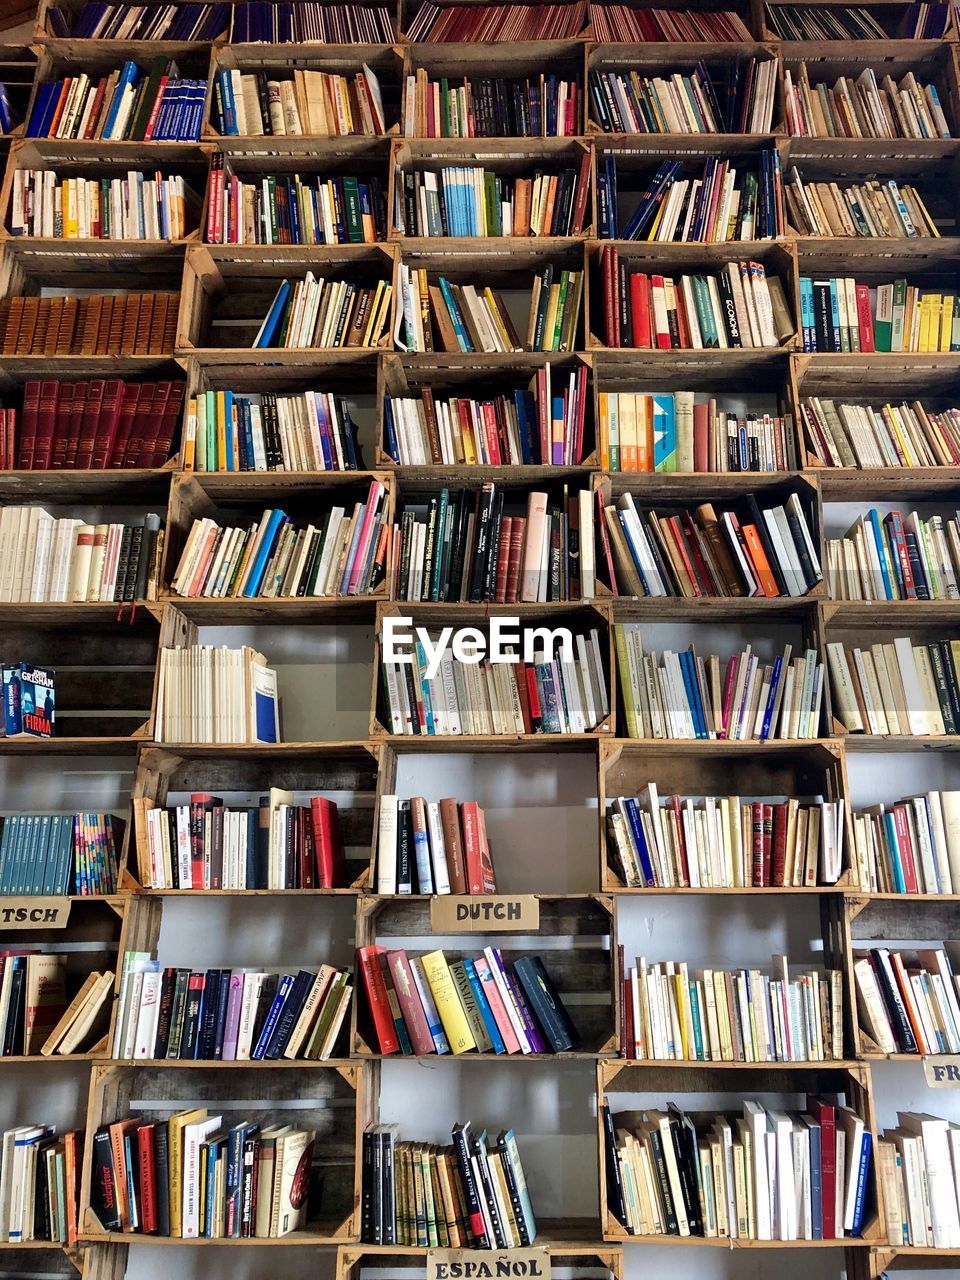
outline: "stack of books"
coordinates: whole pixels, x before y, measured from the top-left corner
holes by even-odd
[[[802,236],[887,238],[892,237],[940,237],[940,233],[918,189],[909,183],[898,183],[893,177],[884,181],[869,179],[861,183],[805,182],[795,165],[788,174],[785,195],[791,226]]]
[[[742,61],[736,59],[715,69],[700,61],[691,73],[677,72],[660,76],[645,76],[634,70],[591,72],[589,86],[594,118],[604,132],[625,133],[736,133],[765,134],[771,132],[775,94],[777,61],[752,58]],[[624,10],[632,14],[649,14],[651,10]]]
[[[826,540],[826,569],[830,598],[840,600],[935,600],[960,598],[960,515],[950,519],[937,514],[924,518],[912,511],[904,518],[896,508],[882,517],[875,507],[861,515],[842,538]]]
[[[207,516],[193,522],[171,583],[172,593],[189,598],[281,599],[285,598],[368,595],[385,576],[390,530],[384,509],[385,489],[379,481],[372,479],[366,499],[355,503],[351,515],[344,506],[332,505],[321,523],[298,527],[281,508],[266,509],[260,519],[249,526],[222,526]]]
[[[791,418],[774,413],[724,409],[722,396],[705,399],[690,391],[652,393],[599,391],[598,396],[600,461],[603,469],[615,472],[678,472],[683,473],[788,471],[797,468],[797,454]]]
[[[63,296],[20,295],[0,301],[0,355],[61,355],[78,353],[89,356],[106,355],[170,355],[174,349],[179,299],[179,292],[116,294],[94,293],[83,296],[76,293]],[[87,383],[76,384],[85,390]]]
[[[605,1100],[602,1104],[608,1176],[608,1210],[631,1236],[705,1237],[749,1241],[831,1240],[860,1235],[869,1198],[872,1135],[852,1108],[808,1095],[803,1113],[766,1108],[755,1100],[745,1099],[742,1117],[697,1114],[695,1119],[671,1103],[666,1111],[648,1109],[614,1115]]]
[[[443,43],[505,42],[573,39],[582,30],[587,10],[586,0],[518,6],[509,4],[480,3],[462,7],[439,6],[430,0],[422,0],[405,34],[410,42]]]
[[[609,701],[598,630],[576,636],[576,656],[550,658],[546,652],[528,662],[518,656],[502,662],[466,662],[455,659],[448,649],[439,659],[437,675],[430,677],[424,646],[418,641],[418,653],[405,662],[383,661],[381,673],[388,732],[397,735],[484,735],[505,736],[591,733],[609,716]],[[522,646],[527,643],[521,631]]]
[[[850,277],[832,277],[819,280],[801,276],[800,293],[803,350],[813,352],[917,352],[924,353],[960,351],[960,294],[919,288],[902,279],[873,288]]]
[[[960,408],[931,409],[918,402],[876,406],[812,397],[799,404],[809,447],[824,466],[872,468],[889,467],[900,468],[960,465]]]
[[[639,796],[613,799],[606,817],[608,861],[627,887],[695,887],[728,888],[810,887],[838,882],[843,864],[844,808],[843,800],[744,800],[739,796],[667,796],[661,801],[656,784],[650,781]]]
[[[7,507],[0,511],[0,602],[57,602],[140,601],[156,597],[157,548],[160,526],[159,515],[146,515],[136,522],[91,525],[75,518],[57,518],[41,507]]]
[[[362,468],[362,458],[348,401],[340,395],[310,390],[287,394],[207,390],[189,401],[184,436],[184,467],[204,472],[263,471],[342,471]]]
[[[449,962],[441,949],[411,960],[403,950],[389,952],[377,945],[359,948],[358,959],[378,1051],[382,1055],[484,1052],[503,1054],[557,1053],[578,1047],[580,1038],[558,991],[540,957],[526,953],[512,961],[505,959],[498,947],[486,947],[480,955]]]
[[[282,280],[251,346],[258,349],[278,348],[285,349],[378,347],[387,328],[391,310],[392,284],[382,279],[373,286],[364,286],[347,281],[319,278],[309,270],[302,281]]]
[[[380,179],[374,175],[367,179],[350,176],[302,180],[299,174],[261,175],[246,183],[236,172],[226,179],[222,154],[212,157],[205,239],[211,243],[250,244],[349,244],[372,243],[386,239],[386,201]]]
[[[692,976],[685,961],[650,963],[641,955],[622,977],[626,1057],[640,1060],[721,1062],[820,1062],[843,1059],[842,972],[808,969],[791,978],[786,956],[773,956],[773,977],[756,968],[708,969]]]
[[[138,798],[135,802],[137,827],[146,837],[146,850],[138,848],[140,883],[144,888],[186,890],[242,890],[327,889],[344,886],[344,852],[337,804],[322,796],[312,795],[306,804],[297,804],[293,792],[273,787],[254,806],[225,805],[222,798],[205,792],[191,793],[188,802],[162,809]]]
[[[664,350],[679,349],[777,348],[793,334],[794,329],[782,282],[776,275],[768,275],[762,263],[751,261],[728,262],[718,273],[701,273],[672,277],[632,269],[613,244],[602,247],[599,266],[604,345],[614,348],[627,347]]]
[[[100,0],[87,0],[78,10],[53,6],[47,10],[47,20],[51,34],[63,38],[110,40],[156,40],[209,42],[223,35],[227,29],[231,5],[223,3],[191,3],[174,6],[150,4],[105,3]]]
[[[459,137],[549,137],[578,135],[582,109],[582,87],[576,75],[564,78],[550,72],[536,78],[510,79],[499,77],[465,78],[460,85],[447,78],[431,81],[425,69],[419,67],[414,75],[406,77],[403,116],[405,136],[422,138]]]
[[[229,44],[254,43],[280,44],[314,42],[329,44],[394,44],[396,36],[393,14],[387,5],[365,4],[325,4],[315,0],[269,0],[268,4],[256,0],[242,0],[226,7],[230,10]]]
[[[393,461],[402,465],[540,465],[575,466],[583,462],[583,436],[588,393],[585,367],[579,365],[565,378],[548,363],[532,377],[527,389],[516,389],[512,394],[480,399],[462,395],[440,400],[429,386],[423,386],[418,397],[384,396],[385,445]]]
[[[716,43],[750,41],[754,38],[740,16],[733,10],[650,8],[637,9],[625,4],[591,2],[590,15],[595,40],[602,42],[699,42]]]
[[[788,129],[793,137],[816,137],[949,139],[952,135],[941,105],[940,96],[934,83],[920,84],[911,70],[897,85],[889,74],[880,81],[872,68],[865,68],[855,79],[841,75],[832,87],[823,82],[811,85],[807,64],[802,62],[796,67],[786,67],[784,73],[785,110]]]
[[[195,645],[182,648],[160,648],[155,730],[158,741],[177,743],[220,743],[275,742],[280,740],[276,671],[268,666],[266,657],[247,646],[236,648]]]
[[[628,737],[641,739],[798,740],[818,738],[823,694],[823,666],[812,648],[793,659],[791,644],[771,662],[763,662],[750,646],[727,661],[725,673],[718,655],[700,658],[692,644],[687,651],[644,654],[639,624],[615,624],[618,665]]]
[[[876,1047],[867,1046],[869,1052],[935,1055],[960,1053],[960,990],[946,946],[902,952],[883,947],[873,948],[867,953],[854,953],[853,971],[861,1026]]]
[[[386,132],[382,94],[377,75],[364,63],[361,70],[352,77],[307,69],[295,69],[291,78],[276,76],[263,71],[244,73],[237,69],[221,69],[214,78],[212,124],[222,136],[295,136],[326,137],[356,135],[379,136]],[[247,6],[237,4],[235,12]]]
[[[152,176],[132,169],[125,177],[86,178],[81,176],[60,179],[53,170],[15,169],[9,228],[11,235],[63,239],[182,241],[195,225],[198,201],[181,176],[165,176],[157,170]]]
[[[117,855],[122,843],[124,820],[105,812],[81,812],[60,814],[12,813],[0,820],[0,897],[89,895],[115,893],[117,881]]]
[[[853,815],[854,848],[861,886],[869,893],[952,894],[960,883],[960,791],[936,790],[908,797],[892,804],[876,804]]]
[[[553,501],[546,492],[514,493],[488,481],[479,492],[442,490],[424,502],[404,501],[400,523],[394,529],[392,557],[395,568],[391,594],[392,599],[503,603],[578,600],[595,591],[595,554],[591,516],[591,495],[587,489],[569,493],[565,484],[562,497]]]
[[[304,969],[284,974],[214,968],[203,971],[161,965],[151,954],[127,951],[124,957],[112,1050],[114,1059],[228,1061],[303,1059],[320,1060],[330,1058],[351,999],[351,974],[324,963],[316,971]]]
[[[960,1247],[960,1178],[957,1173],[960,1135],[960,1125],[926,1113],[897,1112],[898,1125],[877,1135],[877,1161],[887,1240],[892,1247],[912,1246],[922,1249],[955,1249]]]
[[[500,1131],[495,1150],[489,1151],[486,1128],[474,1136],[469,1122],[453,1126],[452,1146],[397,1141],[397,1125],[371,1125],[363,1134],[363,1167],[360,1239],[365,1243],[476,1249],[506,1249],[530,1246],[536,1238],[537,1227],[513,1129]]]
[[[856,647],[833,641],[826,645],[834,700],[834,713],[848,733],[863,732],[883,736],[898,735],[920,737],[960,733],[960,640],[943,640],[914,645],[908,637],[898,637],[894,641]]]
[[[767,6],[766,11],[774,31],[781,39],[805,41],[878,39],[886,41],[891,35],[901,39],[942,39],[949,21],[949,6],[941,3],[909,3],[892,32],[884,28],[871,10],[861,6],[824,6],[812,7],[776,3]]]
[[[147,141],[199,141],[206,93],[206,79],[182,78],[175,62],[161,56],[145,71],[128,59],[120,70],[97,78],[84,73],[40,84],[25,132],[28,137],[80,140]]]
[[[77,1240],[79,1194],[83,1155],[84,1134],[82,1130],[65,1133],[58,1139],[55,1126],[27,1125],[7,1130],[2,1134],[2,1167],[7,1170],[0,1195],[0,1242],[13,1246],[43,1240],[64,1244]]]
[[[761,509],[753,495],[744,496],[733,508],[719,511],[710,503],[664,515],[654,510],[638,510],[629,491],[612,504],[599,501],[609,542],[603,544],[611,583],[617,594],[658,597],[801,597],[816,587],[823,577],[807,518],[795,492],[782,505]]]
[[[483,809],[474,801],[458,802],[454,797],[431,802],[419,796],[404,801],[392,793],[380,797],[376,858],[378,894],[385,895],[420,893],[426,895],[495,893],[497,886]]]
[[[66,955],[45,953],[35,950],[21,952],[10,948],[0,958],[0,1057],[36,1056],[64,1012],[67,1004]]]

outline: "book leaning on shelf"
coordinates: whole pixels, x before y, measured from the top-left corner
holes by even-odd
[[[251,346],[256,349],[359,348],[379,347],[389,328],[393,285],[383,279],[371,287],[343,280],[327,280],[308,271],[302,281],[282,280]]]
[[[842,539],[827,539],[825,546],[827,577],[830,598],[838,600],[935,600],[960,598],[960,516],[947,517],[937,514],[924,518],[914,511],[905,516],[895,508],[882,517],[875,507],[858,518]]]
[[[395,794],[381,796],[379,810],[376,858],[378,895],[421,894],[427,895],[496,893],[497,886],[484,812],[475,801],[458,802],[454,797],[432,802],[418,796],[404,801]]]
[[[0,1242],[11,1246],[45,1240],[61,1244],[76,1243],[78,1231],[78,1209],[84,1138],[83,1130],[65,1132],[58,1137],[55,1125],[21,1125],[3,1132],[0,1149]]]
[[[702,273],[674,278],[650,272],[632,270],[615,245],[605,245],[601,251],[599,265],[604,345],[611,348],[678,349],[776,348],[793,336],[794,329],[781,280],[775,275],[768,276],[761,262],[729,262],[717,273]]]
[[[800,402],[800,413],[809,447],[824,466],[869,468],[885,467],[960,466],[960,408],[952,407],[939,410],[927,408],[919,401],[878,406],[813,397]]]
[[[295,69],[291,78],[273,76],[264,71],[244,73],[237,69],[222,69],[214,76],[212,125],[223,136],[298,136],[325,137],[355,135],[378,136],[386,132],[382,95],[378,78],[365,62],[354,77],[306,69]]]
[[[355,503],[351,515],[344,506],[332,505],[323,519],[299,528],[280,508],[269,509],[251,526],[221,526],[207,516],[193,523],[171,583],[173,594],[190,598],[283,598],[368,595],[385,579],[391,532],[383,507],[385,491],[380,481],[372,480],[365,501]]]
[[[631,968],[622,970],[625,1057],[639,1060],[753,1062],[821,1062],[843,1059],[842,972],[807,969],[791,978],[786,956],[773,956],[773,977],[756,968],[704,969],[697,977],[683,960],[651,964],[641,955]]]
[[[699,61],[692,73],[675,72],[660,76],[645,76],[636,71],[592,71],[589,78],[590,98],[594,119],[604,132],[627,133],[724,133],[765,134],[771,131],[775,99],[777,62],[773,59],[750,58],[744,61],[732,60],[716,68]]]
[[[155,730],[158,741],[180,743],[267,743],[280,741],[277,675],[264,656],[248,646],[237,648],[194,645],[181,648],[160,648]]]
[[[564,78],[552,73],[542,74],[537,78],[513,79],[486,77],[464,78],[461,85],[446,77],[431,80],[425,68],[417,68],[416,73],[405,78],[403,118],[404,134],[407,138],[475,137],[550,137],[578,135],[581,115],[582,87],[576,75]]]
[[[149,4],[107,3],[98,0],[82,4],[79,11],[53,6],[46,12],[50,32],[56,36],[82,39],[123,40],[211,41],[227,32],[230,5],[222,3],[193,3],[175,6]]]
[[[143,888],[185,890],[248,890],[325,889],[345,887],[344,849],[337,804],[320,795],[310,796],[308,804],[298,804],[292,791],[273,787],[253,805],[225,805],[222,798],[205,792],[191,793],[188,802],[162,808],[139,796],[134,801],[136,828],[146,841],[138,843],[138,875]]]
[[[909,637],[898,637],[892,641],[854,647],[837,641],[826,644],[834,702],[834,714],[848,733],[861,732],[882,736],[900,735],[918,737],[952,735],[960,732],[960,640],[932,640],[915,646]]]
[[[816,137],[948,139],[952,136],[935,84],[919,84],[913,71],[908,71],[898,85],[888,74],[880,82],[873,68],[865,68],[856,79],[841,75],[832,87],[822,82],[811,85],[807,63],[802,61],[798,67],[787,66],[784,71],[784,86],[786,121],[789,133],[795,137]]]
[[[911,796],[896,802],[871,806],[853,814],[854,849],[861,887],[870,893],[953,894],[960,883],[960,791],[936,790]]]
[[[709,503],[663,515],[654,510],[638,510],[632,494],[628,492],[609,505],[598,495],[600,511],[610,538],[602,543],[612,586],[618,594],[657,597],[803,597],[824,579],[807,518],[795,492],[782,505],[761,508],[751,494],[724,511]]]
[[[91,1207],[105,1232],[134,1233],[186,1239],[277,1238],[305,1228],[316,1209],[319,1173],[315,1166],[316,1131],[284,1123],[245,1121],[225,1125],[223,1115],[211,1115],[206,1107],[174,1112],[168,1119],[152,1121],[132,1116],[98,1127],[92,1135]]]
[[[398,1141],[398,1125],[382,1124],[368,1126],[362,1137],[361,1238],[363,1243],[479,1249],[510,1249],[530,1246],[536,1239],[537,1227],[514,1130],[501,1130],[494,1150],[489,1150],[486,1128],[474,1135],[469,1121],[454,1126],[451,1146]]]
[[[687,1115],[671,1102],[665,1110],[649,1109],[612,1113],[605,1097],[601,1101],[607,1175],[607,1208],[630,1236],[660,1236],[757,1241],[831,1240],[860,1235],[869,1199],[872,1137],[861,1118],[836,1097],[818,1098],[807,1095],[803,1112],[776,1110],[751,1099],[743,1100],[741,1116],[731,1113]]]
[[[567,374],[546,364],[534,374],[526,388],[489,398],[457,396],[441,399],[430,386],[422,386],[417,396],[386,395],[383,400],[385,446],[393,461],[402,465],[580,465],[584,459],[584,430],[588,395],[586,367],[579,365]]]
[[[656,784],[650,781],[639,795],[614,798],[606,815],[608,862],[627,887],[704,887],[741,888],[811,887],[838,883],[843,866],[844,808],[843,800],[744,800],[739,796],[670,796],[661,801]]]
[[[15,169],[9,228],[11,235],[63,239],[182,241],[196,225],[200,202],[181,176],[153,172],[152,176],[132,169],[123,177],[60,177],[52,170]]]
[[[960,351],[960,294],[926,290],[909,285],[904,278],[872,288],[846,276],[820,280],[800,277],[801,325],[803,350],[813,352],[915,352],[924,353]]]
[[[184,436],[184,468],[200,472],[273,471],[355,471],[364,465],[348,400],[336,394],[310,390],[285,394],[210,390],[199,393],[188,402]]]
[[[351,1000],[351,974],[328,964],[281,974],[243,969],[215,968],[204,970],[162,965],[150,953],[125,952],[112,1049],[114,1059],[131,1060],[231,1061],[320,1060],[331,1058]]]
[[[73,814],[12,813],[0,819],[0,896],[89,896],[115,893],[117,881],[117,852],[121,846],[125,823],[123,819],[105,812],[82,812]]]
[[[40,1055],[47,1056],[97,1052],[106,1038],[112,1014],[116,975],[111,970],[89,972],[71,1001],[66,1006],[40,1047]]]
[[[0,300],[0,355],[62,355],[78,353],[84,355],[171,355],[174,349],[180,292],[130,293],[118,295],[95,293],[88,295],[49,296],[25,295]],[[85,391],[88,384],[78,382],[75,386]]]
[[[421,41],[428,43],[504,42],[572,39],[581,32],[587,12],[586,0],[518,6],[509,4],[488,3],[450,8],[424,0],[419,5],[405,34],[410,42]]]
[[[576,656],[571,660],[542,651],[539,660],[524,663],[519,657],[506,662],[462,662],[447,651],[442,658],[437,676],[427,676],[428,663],[421,643],[406,662],[383,661],[380,669],[387,730],[395,735],[508,735],[593,733],[609,716],[609,700],[598,632],[595,628],[576,637]]]
[[[791,644],[771,662],[762,660],[751,646],[729,658],[724,673],[719,656],[699,657],[693,644],[683,652],[644,653],[639,624],[615,624],[617,658],[628,737],[644,739],[794,740],[819,738],[823,692],[823,667],[814,648],[794,657]]]
[[[868,1052],[933,1055],[957,1053],[960,1049],[960,990],[946,946],[902,952],[879,946],[867,952],[853,952],[853,969],[861,1029],[872,1042],[865,1047]]]
[[[449,962],[441,949],[412,959],[402,950],[389,952],[379,945],[358,948],[358,961],[374,1034],[373,1048],[383,1055],[465,1054],[473,1050],[498,1054],[558,1053],[579,1047],[580,1036],[540,955],[525,955],[506,960],[498,947],[486,947],[480,955]]]
[[[925,1113],[897,1112],[897,1125],[878,1134],[876,1143],[878,1171],[887,1243],[892,1246],[911,1246],[928,1249],[955,1249],[960,1246],[960,1182],[957,1171],[960,1158],[960,1127],[951,1121]]]
[[[595,555],[589,490],[565,492],[556,500],[544,492],[514,493],[489,482],[478,492],[442,490],[424,502],[404,501],[399,524],[393,527],[391,599],[502,603],[579,600],[595,593]]]
[[[886,180],[869,179],[859,184],[854,183],[842,185],[834,182],[805,182],[795,165],[789,172],[784,191],[791,226],[802,236],[883,238],[888,237],[940,237],[940,233],[918,189],[909,183],[899,184],[893,177]]]
[[[140,601],[156,598],[160,517],[150,513],[131,523],[88,524],[77,518],[56,518],[42,507],[3,507],[0,515],[0,602],[59,602]]]
[[[766,13],[775,34],[785,40],[887,40],[891,35],[903,39],[943,39],[949,20],[949,6],[937,3],[910,3],[892,32],[884,28],[871,10],[863,6],[837,6],[809,8],[791,4],[772,4],[767,7]]]
[[[206,93],[206,79],[182,78],[175,62],[161,56],[145,71],[128,59],[119,70],[100,77],[83,73],[39,85],[24,136],[73,140],[154,141],[199,141]]]

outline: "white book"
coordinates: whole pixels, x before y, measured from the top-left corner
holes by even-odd
[[[181,1232],[182,1238],[197,1238],[199,1234],[200,1190],[200,1146],[207,1137],[217,1131],[222,1126],[222,1116],[214,1116],[184,1126],[182,1135],[183,1153],[183,1170]]]
[[[397,890],[397,853],[398,795],[381,795],[379,812],[377,854],[377,893],[383,895],[395,894]]]
[[[154,1057],[160,1002],[162,975],[158,967],[155,971],[144,973],[142,980],[134,1043],[133,1057],[137,1059],[149,1059]]]

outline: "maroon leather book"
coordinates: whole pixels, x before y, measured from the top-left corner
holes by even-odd
[[[154,430],[153,423],[154,409],[157,387],[155,383],[145,383],[140,386],[139,397],[135,412],[130,419],[130,431],[125,442],[123,453],[116,456],[111,465],[118,467],[130,467],[136,465],[136,460],[140,455],[149,431]],[[125,411],[121,419],[121,430],[126,417],[126,399]]]
[[[56,424],[58,400],[62,385],[55,381],[43,381],[41,385],[35,444],[32,465],[33,469],[49,470],[52,458],[54,429]],[[64,384],[62,388],[64,403],[72,404],[73,384]]]
[[[17,464],[19,469],[32,469],[33,459],[36,440],[41,384],[37,379],[25,383],[24,392],[18,457]]]
[[[112,469],[121,467],[128,441],[133,433],[135,420],[139,410],[140,399],[144,388],[141,383],[125,384],[122,394],[120,413],[113,446],[104,465]]]
[[[148,413],[144,407],[144,393],[141,392],[140,414],[138,416],[138,442],[135,450],[132,441],[128,445],[124,461],[125,468],[150,466],[161,434],[166,407],[173,383],[168,380],[157,382]]]
[[[78,399],[81,407],[85,400],[86,383],[81,382],[76,384],[61,383],[55,419],[50,468],[57,471],[64,468],[68,441],[72,422],[77,409]]]
[[[91,383],[75,383],[73,404],[66,430],[63,466],[69,466],[68,458],[76,458],[88,399],[90,394]],[[55,439],[54,466],[56,468],[56,448],[60,429],[58,425],[58,435]]]
[[[86,402],[77,439],[69,441],[65,458],[65,467],[86,469],[91,466],[98,426],[102,409],[106,384],[105,380],[99,379],[90,382],[87,389]]]
[[[185,392],[185,384],[181,382],[174,382],[167,400],[162,423],[151,463],[151,467],[160,467],[166,462],[170,454],[175,433],[178,425]]]
[[[85,442],[81,441],[81,455],[78,461],[78,467],[100,469],[107,467],[113,454],[124,393],[124,383],[120,380],[109,380],[105,385],[101,412],[98,419],[90,455],[84,452]]]

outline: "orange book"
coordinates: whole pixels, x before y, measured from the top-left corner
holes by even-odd
[[[47,137],[54,138],[66,105],[74,80],[68,77],[64,79],[63,85],[61,91],[53,116],[47,131]]]
[[[555,174],[549,180],[546,199],[543,212],[542,223],[539,234],[546,236],[550,236],[555,201],[558,183],[558,178]]]
[[[899,953],[890,951],[890,959],[897,981],[905,1008],[919,1048],[922,1055],[931,1052],[931,1048],[928,1044],[916,1006],[911,982]],[[932,1051],[936,1052],[935,1045]]]
[[[749,556],[760,583],[763,595],[769,597],[776,597],[780,594],[762,545],[756,526],[752,524],[742,524],[741,529],[745,539]]]

